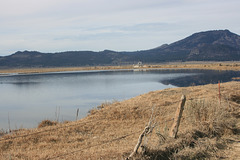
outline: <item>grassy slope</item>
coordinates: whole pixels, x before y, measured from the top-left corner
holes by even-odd
[[[130,154],[137,142],[138,137],[143,130],[148,121],[151,114],[151,110],[154,105],[156,120],[158,123],[154,131],[148,139],[147,145],[154,149],[159,149],[159,137],[155,134],[159,130],[163,135],[165,130],[171,126],[173,117],[181,96],[184,93],[187,97],[187,105],[191,102],[190,99],[199,99],[210,102],[218,102],[218,85],[214,84],[208,84],[210,85],[168,89],[158,91],[154,91],[120,102],[115,102],[111,104],[102,105],[101,109],[92,110],[88,116],[78,121],[59,124],[55,126],[50,126],[28,130],[24,130],[4,136],[0,138],[0,155],[1,159],[74,159],[122,159],[122,156],[126,156]],[[233,113],[239,117],[239,103],[230,97],[233,95],[240,95],[240,82],[228,82],[221,85],[222,105],[225,111]],[[183,135],[194,129],[194,124],[189,125],[186,111],[184,111],[182,121],[180,127],[179,135]],[[239,134],[235,135],[231,132],[224,132],[223,137],[234,136],[239,139]],[[226,147],[222,147],[227,155],[221,155],[227,157],[231,156]],[[209,137],[209,142],[218,141],[215,137]]]

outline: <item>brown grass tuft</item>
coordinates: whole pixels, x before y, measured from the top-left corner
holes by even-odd
[[[216,137],[216,136],[220,137],[224,135],[225,134],[231,134],[236,124],[236,120],[227,109],[227,104],[219,104],[218,100],[212,101],[214,100],[205,99],[203,100],[195,100],[189,101],[186,107],[185,113],[188,120],[188,123],[192,128],[197,129],[206,133],[210,137]]]
[[[158,147],[151,147],[147,146],[147,148],[144,153],[140,154],[134,158],[142,160],[169,159],[176,159],[183,160],[187,159],[191,160],[196,159],[208,159],[213,157],[217,159],[221,158],[224,155],[218,150],[226,149],[227,145],[223,137],[239,134],[235,131],[240,129],[237,126],[238,119],[232,116],[231,113],[227,109],[227,103],[222,103],[220,104],[218,100],[200,99],[189,100],[186,105],[185,110],[185,115],[184,117],[186,121],[185,129],[185,133],[180,134],[177,139],[166,137],[165,143],[161,140]],[[230,100],[235,101],[237,96],[233,96],[235,97]]]
[[[230,96],[230,100],[239,104],[240,104],[240,95],[234,94]]]
[[[54,121],[47,120],[43,120],[43,121],[39,123],[38,128],[46,127],[49,126],[53,126],[58,124],[58,122]]]

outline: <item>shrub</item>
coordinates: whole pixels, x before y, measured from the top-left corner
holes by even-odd
[[[48,126],[52,126],[57,125],[57,122],[56,121],[44,120],[43,121],[39,123],[38,128],[40,128]]]
[[[198,100],[191,100],[193,101],[188,101],[185,111],[188,122],[189,125],[196,129],[206,133],[210,137],[216,137],[214,136],[220,137],[225,134],[229,134],[236,123],[236,121],[230,114],[227,110],[227,109],[226,105],[222,104],[221,103],[220,105],[218,101]]]
[[[218,100],[198,99],[187,101],[184,112],[184,115],[182,121],[186,122],[185,126],[186,131],[178,135],[177,140],[167,136],[163,141],[160,136],[159,147],[146,146],[144,154],[139,154],[136,159],[142,160],[169,159],[176,159],[183,160],[187,159],[191,160],[200,159],[208,159],[210,158],[217,159],[223,155],[219,150],[227,147],[226,142],[223,137],[235,134],[237,119],[232,116],[228,109],[228,104],[222,102],[221,105]],[[236,95],[232,100],[235,100]]]

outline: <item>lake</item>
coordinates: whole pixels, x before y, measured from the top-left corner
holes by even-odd
[[[200,85],[204,84],[231,81],[232,77],[240,77],[240,72],[234,71],[222,71],[200,70],[188,70],[184,69],[174,70],[162,69],[160,70],[149,70],[145,71],[139,70],[122,70],[100,71],[90,71],[68,72],[22,75],[4,75],[0,76],[0,129],[8,129],[10,124],[10,129],[28,128],[37,127],[38,123],[45,119],[62,121],[69,120],[75,120],[78,107],[80,109],[79,118],[86,116],[89,110],[105,102],[110,102],[114,100],[121,100],[128,99],[135,96],[146,93],[150,91],[159,90],[167,88],[188,86],[193,85]]]

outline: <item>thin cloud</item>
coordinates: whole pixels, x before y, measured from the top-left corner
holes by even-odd
[[[167,1],[161,0],[133,0],[129,1],[125,0],[120,1],[108,0],[53,0],[49,1],[45,0],[12,0],[4,1],[2,0],[0,8],[0,55],[7,55],[20,50],[36,50],[46,52],[55,52],[65,50],[103,50],[107,48],[114,50],[139,50],[157,47],[165,43],[170,43],[183,38],[195,32],[217,29],[228,29],[233,32],[240,33],[239,23],[240,13],[238,8],[240,1],[236,0],[231,0],[227,1],[223,0],[181,0],[171,0]]]

